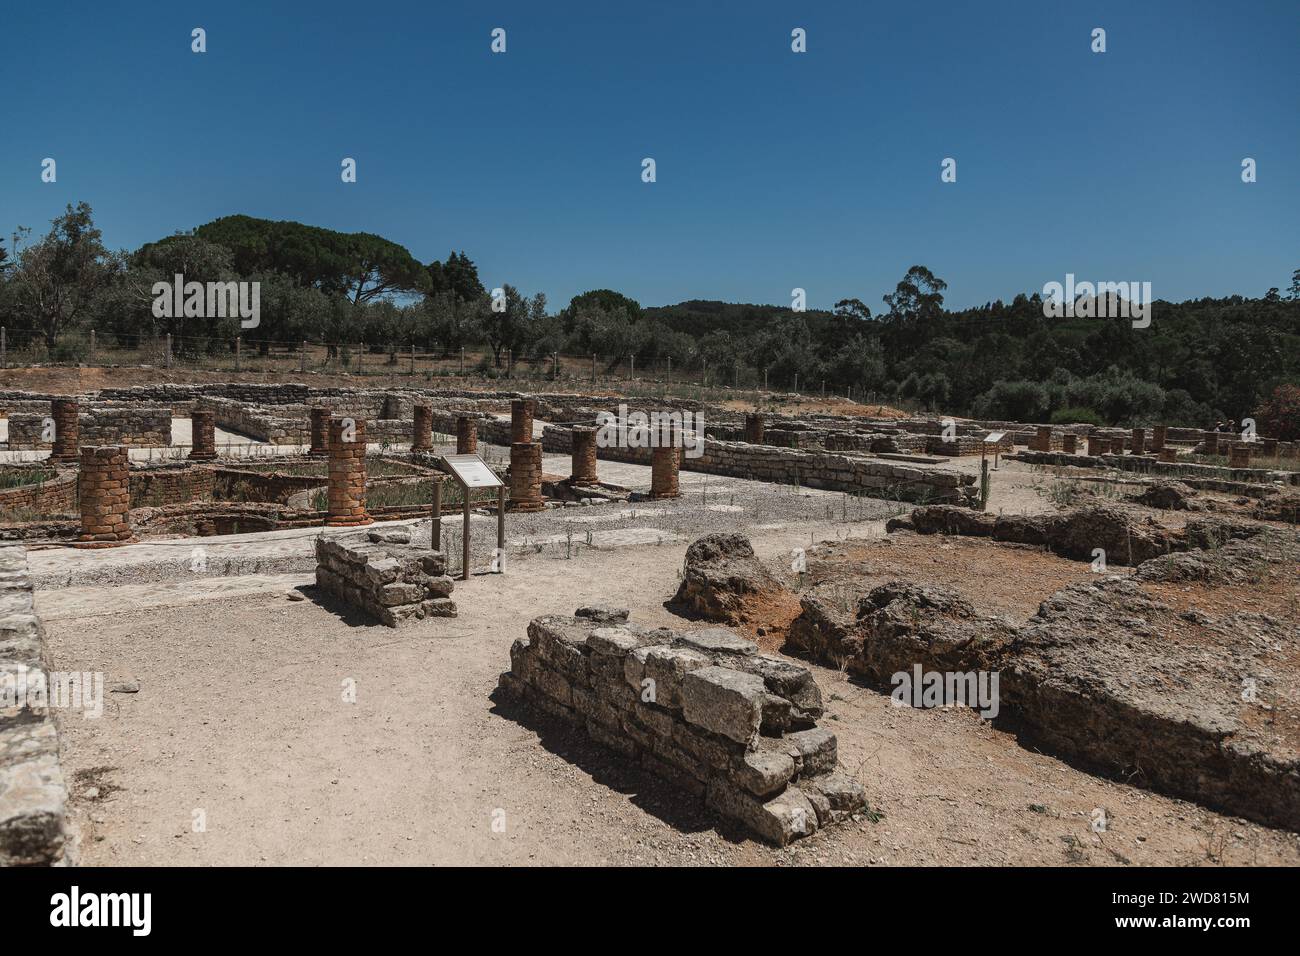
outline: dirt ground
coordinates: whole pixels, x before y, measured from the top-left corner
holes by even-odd
[[[96,614],[53,615],[47,623],[56,669],[106,670],[107,685],[138,681],[138,693],[110,693],[101,719],[60,714],[64,764],[86,864],[877,864],[1294,865],[1300,862],[1300,838],[1095,776],[1025,748],[965,710],[894,708],[888,696],[855,684],[836,671],[813,667],[828,703],[825,724],[838,734],[841,766],[863,781],[875,819],[833,828],[784,850],[767,847],[708,814],[687,808],[677,792],[640,775],[571,732],[504,708],[491,697],[511,644],[531,617],[594,602],[628,606],[637,622],[683,626],[663,605],[677,586],[685,544],[581,552],[573,561],[521,557],[504,576],[481,576],[456,587],[462,616],[396,631],[366,624],[329,605],[287,599],[284,579],[223,595],[219,605],[191,582],[151,598],[151,605],[99,603]],[[934,562],[900,538],[868,561],[882,574],[904,569],[953,581],[992,608],[1019,617],[1081,566],[1045,555],[1015,575],[949,541]],[[807,528],[755,533],[755,551],[774,568],[809,538]],[[823,525],[812,536],[846,550],[864,547],[837,525]],[[1110,827],[1099,835],[1088,826],[1095,808],[1105,808]],[[853,534],[881,538],[880,522],[855,527]],[[47,607],[74,596],[48,591]],[[343,697],[355,685],[355,704]]]

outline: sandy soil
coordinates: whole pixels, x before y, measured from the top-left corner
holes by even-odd
[[[98,612],[52,615],[48,627],[57,669],[106,670],[108,684],[138,680],[139,693],[112,693],[101,719],[60,714],[65,766],[73,786],[73,817],[82,830],[82,860],[89,864],[566,864],[1216,864],[1300,864],[1300,838],[1084,773],[1024,748],[968,711],[895,709],[887,696],[847,681],[839,672],[814,667],[828,702],[827,724],[838,733],[842,766],[860,777],[879,820],[843,825],[782,851],[759,844],[569,732],[501,708],[491,697],[511,644],[531,617],[596,602],[629,606],[636,621],[683,626],[662,605],[675,589],[685,548],[681,543],[583,552],[570,561],[541,554],[516,560],[506,576],[480,576],[456,588],[463,617],[392,632],[311,600],[289,601],[281,578],[212,601],[202,588],[179,584]],[[1052,588],[1050,557],[1020,593],[991,568],[987,601],[1021,614],[1036,591]],[[755,550],[774,567],[808,539],[807,528],[756,533]],[[896,543],[879,562],[922,569],[925,558]],[[978,583],[982,566],[954,544],[951,568],[965,567],[968,585]],[[1111,824],[1104,835],[1090,831],[1090,815],[1103,806]],[[822,525],[813,536],[836,541],[844,526]],[[347,681],[355,681],[356,703],[342,700]],[[205,814],[206,831],[192,828],[198,810]],[[879,523],[856,531],[880,537]]]

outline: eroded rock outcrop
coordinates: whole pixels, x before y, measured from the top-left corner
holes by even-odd
[[[682,581],[673,602],[688,612],[710,620],[729,623],[740,623],[747,620],[746,603],[761,595],[778,595],[786,590],[762,564],[756,556],[748,539],[742,534],[717,533],[704,536],[691,544],[686,552]]]

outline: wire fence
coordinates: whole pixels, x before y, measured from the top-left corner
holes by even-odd
[[[640,359],[633,355],[550,353],[424,343],[285,341],[257,338],[99,333],[95,330],[64,332],[50,346],[39,329],[0,326],[0,369],[37,366],[111,368],[126,367],[208,372],[341,375],[431,383],[439,380],[549,382],[622,390],[634,394],[643,390],[689,398],[695,391],[731,390],[753,401],[764,393],[792,393],[806,397],[841,398],[869,405],[894,400],[863,388],[800,378],[797,372],[779,373],[734,362],[723,368],[683,367],[668,357]]]

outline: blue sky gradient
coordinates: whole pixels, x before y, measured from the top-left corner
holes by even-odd
[[[128,248],[235,212],[379,234],[405,245],[423,262],[462,248],[478,263],[484,283],[545,292],[555,309],[583,290],[609,286],[652,306],[694,298],[789,304],[791,287],[804,287],[812,309],[855,295],[880,312],[880,299],[914,263],[926,264],[949,283],[948,303],[959,308],[1035,290],[1072,272],[1086,280],[1151,281],[1155,297],[1172,300],[1285,288],[1300,258],[1300,2],[1237,4],[1207,2],[655,3],[189,2],[7,4],[0,18],[0,228],[6,240],[17,223],[42,233],[67,202],[89,201],[110,247]],[[58,183],[40,182],[40,162],[49,155],[58,161]],[[357,158],[358,183],[340,182],[341,158]],[[190,30],[207,29],[208,53],[190,53]],[[490,30],[507,29],[508,53],[490,53]],[[957,183],[940,183],[943,158],[958,160]],[[790,30],[808,32],[808,53],[791,53]],[[1090,52],[1090,31],[1107,29],[1107,53]],[[1241,183],[1241,160],[1258,161],[1258,183]],[[658,182],[641,182],[641,159],[656,159]]]

